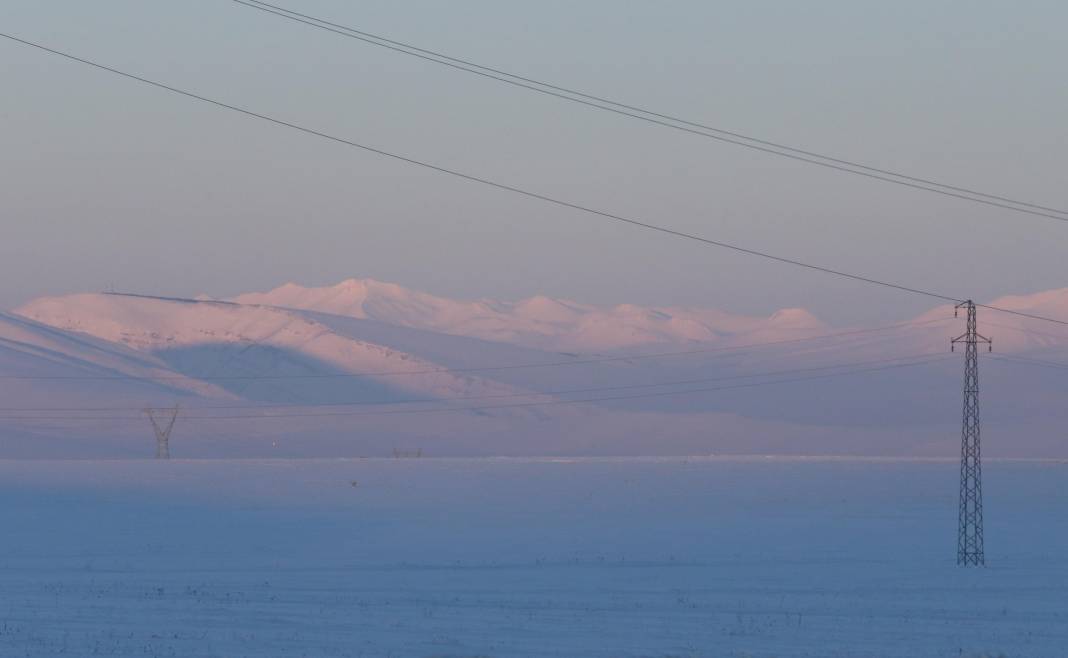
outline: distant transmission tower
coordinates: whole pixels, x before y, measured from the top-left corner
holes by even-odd
[[[162,409],[146,408],[144,411],[148,417],[153,427],[157,442],[156,459],[169,459],[169,439],[175,424],[179,410],[179,405],[172,408]]]
[[[960,474],[958,541],[957,564],[966,565],[985,566],[983,527],[979,403],[978,352],[977,347],[980,342],[985,343],[992,350],[991,340],[977,334],[976,306],[971,299],[956,306],[955,316],[963,307],[967,313],[967,324],[965,333],[951,341],[951,350],[959,343],[965,344],[965,358],[963,396],[963,415]]]

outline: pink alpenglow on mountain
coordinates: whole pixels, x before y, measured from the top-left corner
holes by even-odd
[[[0,455],[41,455],[50,451],[102,456],[142,454],[147,426],[140,410],[147,406],[183,406],[174,445],[184,455],[331,456],[386,454],[413,446],[436,455],[649,455],[726,453],[902,455],[954,455],[958,447],[961,364],[947,342],[963,330],[950,305],[936,308],[915,319],[876,327],[829,327],[803,308],[782,309],[760,318],[716,309],[594,305],[537,295],[520,301],[454,300],[371,280],[352,279],[330,287],[308,288],[292,284],[227,300],[166,298],[116,294],[87,294],[37,299],[0,319],[0,365],[6,406],[45,410],[0,418]],[[982,310],[981,325],[997,349],[981,363],[989,455],[1044,456],[1068,454],[1060,435],[1068,406],[1044,404],[1051,390],[1062,390],[1067,331],[1023,317]],[[993,300],[995,306],[1056,317],[1068,317],[1067,289]]]
[[[412,328],[469,336],[543,349],[568,350],[609,350],[668,343],[718,341],[740,333],[760,334],[765,340],[776,334],[784,338],[827,329],[813,315],[801,309],[784,309],[765,319],[733,315],[714,310],[662,307],[643,307],[627,304],[610,307],[601,307],[538,296],[515,302],[489,301],[461,301],[438,297],[369,279],[350,279],[334,286],[319,288],[307,288],[290,283],[265,293],[251,293],[232,298],[235,302],[308,310],[384,322]]]

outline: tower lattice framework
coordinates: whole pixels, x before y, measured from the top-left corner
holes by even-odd
[[[952,348],[963,342],[965,348],[963,399],[963,416],[961,450],[957,563],[964,566],[985,566],[983,523],[981,446],[980,429],[979,400],[978,343],[992,344],[990,340],[977,333],[976,305],[970,300],[957,305],[957,312],[965,308],[967,315],[966,333],[950,341]]]
[[[160,409],[146,408],[144,411],[149,419],[154,431],[156,438],[156,459],[170,459],[169,446],[169,440],[175,424],[179,411],[178,405],[171,409]]]

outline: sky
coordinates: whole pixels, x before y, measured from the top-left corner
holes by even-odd
[[[540,294],[605,304],[694,305],[761,314],[799,305],[836,324],[894,319],[932,307],[933,300],[838,279],[627,226],[458,180],[205,105],[0,39],[4,99],[0,106],[0,309],[43,295],[111,289],[163,295],[231,295],[292,282],[320,286],[351,277],[372,277],[446,296],[515,299]],[[536,95],[280,19],[225,0],[175,2],[6,0],[0,7],[2,31],[142,76],[386,150],[647,222],[876,278],[978,300],[1068,286],[1063,265],[1068,225],[837,173]],[[621,2],[617,0],[524,3],[285,0],[293,9],[467,59],[750,135],[1053,207],[1068,208],[1068,85],[1064,84],[1068,6],[1061,2]]]

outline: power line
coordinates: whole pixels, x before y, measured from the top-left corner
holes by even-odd
[[[943,361],[953,357],[947,354],[921,361],[859,369],[845,372],[726,386],[685,390],[566,400],[555,400],[509,404],[466,407],[448,407],[425,409],[396,409],[376,411],[342,412],[287,413],[252,415],[198,416],[183,417],[187,420],[265,420],[287,418],[330,417],[343,417],[410,414],[446,413],[568,405],[687,395],[702,393],[817,380],[911,367]],[[84,421],[113,421],[142,420],[138,417],[116,416],[112,417],[96,416],[79,417],[7,416],[0,420]]]
[[[1051,318],[1046,316],[1008,309],[1003,307],[998,307],[990,305],[976,303],[975,305],[978,307],[1026,318],[1050,322],[1056,323],[1062,325],[1068,325],[1068,321]]]
[[[905,174],[782,144],[711,126],[508,72],[380,36],[258,0],[232,0],[237,4],[340,35],[489,79],[598,109],[754,150],[802,162],[903,186],[1022,213],[1068,222],[1068,211]]]
[[[389,152],[252,111],[118,70],[95,62],[0,32],[0,36],[80,63],[178,94],[292,129],[404,162],[557,205],[599,216],[609,219],[735,251],[863,282],[936,298],[944,301],[959,302],[958,298],[836,270],[783,257],[655,225],[557,199],[541,194]]]
[[[986,358],[991,358],[997,360],[1023,364],[1064,370],[1068,370],[1068,363],[1037,359],[1026,357],[1003,355],[986,355]]]
[[[387,151],[326,133],[154,81],[4,33],[0,33],[1,37],[142,83],[291,129],[389,158],[548,203],[653,231],[769,260],[860,282],[955,303],[963,302],[961,298],[843,271],[677,230],[562,200],[539,193]],[[1068,321],[990,306],[976,304],[984,308],[1068,326]]]
[[[233,381],[295,379],[333,379],[392,376],[408,376],[450,373],[468,373],[558,367],[611,362],[623,362],[705,354],[722,353],[726,356],[746,355],[748,349],[794,344],[861,335],[908,327],[921,326],[947,321],[951,318],[911,322],[797,338],[691,350],[610,356],[539,363],[504,364],[489,366],[461,368],[435,368],[416,370],[396,370],[337,373],[217,376],[177,375],[144,376],[128,375],[0,375],[0,380],[32,381],[37,380],[93,380],[104,381],[113,380],[184,381],[192,379],[203,381]]]
[[[997,327],[1035,336],[1039,336],[1064,341],[1068,341],[1068,334],[1063,334],[1059,335],[1055,334],[1035,331],[1031,329],[1010,325],[993,322],[984,321],[985,325]]]
[[[450,396],[430,398],[394,400],[367,400],[351,402],[325,403],[255,404],[184,406],[186,410],[208,411],[213,410],[312,408],[437,403],[457,401],[564,395],[672,386],[678,386],[744,379],[751,379],[801,373],[816,372],[903,361],[912,361],[933,356],[932,352],[912,355],[829,365],[717,377],[600,387],[463,396]],[[104,411],[134,411],[138,409],[128,407],[14,407],[0,408],[0,412],[81,412]]]
[[[38,49],[152,86],[285,127],[396,160],[556,205],[639,227],[775,261],[863,282],[957,303],[962,300],[954,297],[849,273],[719,241],[656,225],[554,198],[542,194],[397,154],[329,134],[157,82],[79,57],[0,32],[0,36]]]

